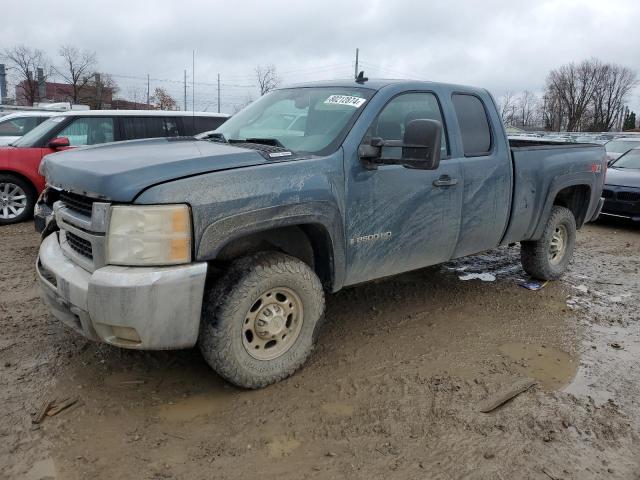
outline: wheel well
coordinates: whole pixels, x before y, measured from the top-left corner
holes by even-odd
[[[589,186],[585,185],[577,185],[565,188],[558,192],[552,204],[565,207],[572,211],[577,225],[579,229],[585,221],[590,200],[591,190]]]
[[[216,261],[225,263],[246,255],[268,250],[274,250],[282,252],[297,258],[309,265],[316,273],[325,287],[330,289],[333,283],[333,252],[331,238],[324,226],[311,224],[293,226],[281,227],[254,233],[233,240],[224,246],[216,256]]]
[[[31,188],[33,193],[37,196],[37,189],[36,187],[30,179],[24,175],[14,171],[6,170],[0,170],[0,175],[9,175],[24,181]]]

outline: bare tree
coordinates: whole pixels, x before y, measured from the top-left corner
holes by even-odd
[[[81,101],[83,91],[94,74],[97,63],[95,53],[86,50],[82,51],[73,46],[67,45],[62,45],[59,50],[59,54],[63,60],[63,65],[59,68],[55,68],[56,72],[61,76],[66,83],[72,87],[69,101],[75,104]]]
[[[276,70],[276,66],[272,65],[273,64],[264,66],[259,65],[255,68],[255,72],[260,90],[260,96],[264,95],[279,86],[281,82]]]
[[[40,99],[38,80],[36,76],[38,69],[42,69],[43,74],[42,81],[46,81],[49,74],[49,62],[44,52],[38,49],[31,49],[23,45],[20,45],[4,51],[4,55],[9,61],[15,73],[17,88],[17,100],[21,97],[29,106]]]
[[[82,102],[89,105],[91,109],[99,110],[104,108],[108,105],[119,90],[119,88],[115,80],[109,74],[94,74],[89,80],[86,86]]]
[[[164,88],[156,87],[151,98],[152,103],[160,110],[176,110],[177,106],[176,101]]]
[[[538,105],[538,114],[544,129],[551,131],[559,131],[564,127],[565,119],[563,105],[558,96],[553,92],[546,91],[543,96],[542,100]]]
[[[600,64],[599,60],[586,60],[578,64],[571,63],[562,66],[556,70],[551,71],[547,78],[546,92],[558,98],[562,104],[567,118],[566,131],[577,131],[583,122],[593,97],[598,77]]]
[[[507,91],[498,101],[498,106],[503,122],[506,126],[513,126],[514,123],[515,98],[511,91]]]
[[[518,113],[518,124],[522,126],[532,126],[535,116],[536,97],[529,91],[525,90],[519,95],[517,99]]]
[[[624,109],[630,93],[638,83],[636,79],[636,73],[629,69],[616,64],[601,64],[597,82],[594,92],[592,104],[592,117],[588,129],[594,131],[607,131],[611,130]]]
[[[237,113],[243,109],[254,101],[253,98],[250,93],[247,93],[247,94],[244,100],[240,103],[234,104],[233,106],[233,110],[234,114]]]

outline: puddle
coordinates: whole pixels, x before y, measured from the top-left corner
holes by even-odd
[[[198,417],[225,410],[233,404],[233,395],[229,394],[206,395],[202,395],[197,395],[172,403],[164,404],[158,408],[158,416],[163,419],[169,421],[181,422],[193,420]]]
[[[532,377],[539,381],[544,388],[557,390],[562,388],[569,384],[575,376],[579,365],[578,361],[567,353],[553,347],[521,343],[507,343],[502,345],[498,348],[499,352],[518,363],[514,366],[522,375]]]
[[[326,413],[333,415],[346,417],[352,415],[355,408],[351,405],[343,403],[325,403],[321,405],[321,409]]]
[[[274,439],[272,442],[267,444],[269,457],[273,458],[277,458],[287,456],[291,454],[295,450],[301,446],[301,442],[294,439],[288,439],[284,437]]]

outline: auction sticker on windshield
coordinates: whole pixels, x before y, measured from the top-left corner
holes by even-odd
[[[358,108],[366,102],[366,99],[358,97],[353,96],[341,95],[331,95],[325,100],[324,104],[345,105],[352,106]]]

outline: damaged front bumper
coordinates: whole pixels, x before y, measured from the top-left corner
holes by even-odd
[[[101,341],[120,347],[136,349],[175,349],[191,347],[196,343],[199,329],[207,266],[204,262],[172,267],[130,267],[108,266],[89,272],[67,258],[60,246],[57,232],[44,239],[41,245],[37,262],[37,275],[43,297],[55,317],[77,332],[92,340]]]

